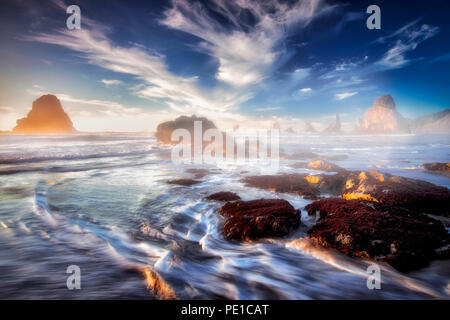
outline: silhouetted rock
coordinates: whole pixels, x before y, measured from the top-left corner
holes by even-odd
[[[70,118],[64,111],[60,102],[56,96],[48,94],[42,96],[33,102],[32,108],[27,117],[17,120],[17,124],[12,133],[36,134],[59,133],[64,134],[68,134],[77,132]]]
[[[202,121],[202,138],[204,132],[209,129],[217,129],[213,122],[204,117],[198,117],[194,115],[190,117],[186,116],[181,116],[173,121],[169,121],[162,123],[157,126],[157,130],[155,134],[156,138],[159,143],[168,144],[178,144],[180,141],[172,141],[171,138],[172,132],[177,129],[184,129],[188,130],[191,136],[191,139],[194,139],[194,121]]]
[[[401,114],[397,112],[393,98],[389,94],[376,99],[372,107],[367,110],[364,118],[358,120],[355,129],[357,133],[380,134],[405,133],[409,133],[410,129],[407,121]]]
[[[410,121],[410,126],[412,131],[418,133],[450,133],[450,109],[445,109],[445,110],[435,113],[428,115],[422,116]]]
[[[427,163],[422,165],[423,168],[427,170],[436,172],[445,173],[450,173],[450,162],[445,162],[447,163]]]
[[[172,184],[184,186],[190,186],[196,184],[201,183],[201,181],[190,179],[173,179],[175,180],[171,180],[167,181],[168,184]]]
[[[385,205],[378,203],[359,200],[349,200],[330,198],[317,201],[307,206],[306,209],[309,215],[319,215],[320,219],[308,232],[311,237],[317,244],[329,248],[334,248],[348,255],[387,262],[400,271],[406,272],[427,266],[430,260],[437,259],[448,259],[450,252],[448,246],[450,239],[448,234],[442,223],[423,214],[398,207]]]
[[[328,126],[324,131],[324,133],[331,134],[338,134],[342,133],[341,124],[339,115],[336,115],[335,120],[335,121]]]
[[[416,211],[435,215],[446,216],[450,216],[450,191],[447,187],[437,186],[428,182],[385,174],[376,171],[360,172],[354,171],[348,173],[346,184],[342,196],[345,199],[350,200],[354,199],[367,200],[378,202],[391,206],[399,206]]]
[[[222,201],[226,202],[240,200],[241,198],[236,194],[232,192],[231,192],[221,191],[223,192],[218,192],[210,195],[206,197],[207,200]]]
[[[270,237],[279,237],[287,235],[293,229],[298,228],[301,222],[301,211],[297,210],[285,200],[277,199],[259,199],[261,200],[228,202],[220,208],[219,213],[227,218],[223,228],[223,233],[228,239],[245,240],[252,240]]]

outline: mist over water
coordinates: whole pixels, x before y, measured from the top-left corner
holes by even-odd
[[[450,261],[433,261],[429,267],[404,275],[381,262],[382,290],[368,290],[366,284],[369,261],[347,257],[337,252],[316,247],[309,242],[305,232],[314,222],[303,209],[310,201],[294,195],[278,194],[246,187],[238,181],[245,175],[264,174],[258,165],[243,161],[212,166],[174,165],[170,159],[170,149],[158,146],[153,137],[144,135],[70,135],[66,136],[0,136],[0,298],[19,299],[152,299],[156,298],[209,299],[219,298],[234,299],[450,299]],[[308,150],[325,157],[333,157],[332,162],[349,170],[378,170],[382,172],[429,181],[435,184],[450,187],[450,179],[445,176],[432,174],[420,168],[422,163],[450,161],[450,135],[344,136],[290,135],[280,137],[280,152],[291,154],[299,150]],[[265,198],[280,198],[288,200],[294,207],[302,210],[302,225],[296,232],[283,239],[269,239],[248,243],[226,241],[220,232],[224,219],[216,212],[222,203],[207,201],[203,197],[218,191],[233,191],[246,200]],[[200,183],[189,187],[166,184],[167,180],[194,177],[184,171],[190,168],[205,168],[211,171]],[[67,290],[68,265],[78,265],[81,269],[81,290]],[[280,160],[279,173],[304,172],[319,173],[313,170],[292,168],[293,160]]]

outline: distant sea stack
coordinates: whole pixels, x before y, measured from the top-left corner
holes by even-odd
[[[42,96],[33,102],[31,111],[27,115],[25,118],[17,120],[17,125],[13,128],[13,133],[34,134],[39,134],[56,133],[67,134],[76,133],[77,131],[74,127],[72,122],[68,115],[64,111],[60,102],[56,96],[48,94]]]
[[[422,133],[450,133],[450,109],[445,109],[443,111],[428,115],[417,118],[411,121],[410,125],[413,132]]]
[[[331,134],[338,134],[342,133],[341,127],[341,123],[339,115],[336,115],[335,120],[335,121],[328,126],[324,131],[324,133]]]
[[[395,103],[391,95],[385,95],[376,99],[372,107],[367,110],[365,116],[357,121],[355,130],[359,133],[378,134],[407,133],[410,133],[410,128],[407,121],[396,109]]]
[[[204,117],[199,117],[192,115],[191,117],[185,116],[181,116],[174,120],[170,121],[164,122],[158,125],[155,135],[159,143],[166,144],[177,144],[179,141],[172,141],[171,138],[172,132],[177,129],[185,129],[189,131],[193,140],[194,134],[194,121],[202,121],[202,135],[206,130],[211,129],[217,129],[214,123],[208,119]]]
[[[305,127],[304,131],[308,133],[315,133],[316,131],[314,127],[313,127],[311,123],[307,122],[305,122]]]

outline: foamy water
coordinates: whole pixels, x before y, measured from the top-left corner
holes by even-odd
[[[437,260],[428,267],[408,274],[399,273],[386,264],[379,264],[382,271],[382,290],[368,290],[366,285],[368,261],[347,257],[334,251],[315,247],[307,238],[306,231],[314,222],[305,214],[304,207],[311,201],[292,195],[278,194],[245,187],[239,181],[243,174],[261,174],[261,169],[255,164],[241,163],[207,167],[212,173],[202,179],[202,183],[187,187],[166,184],[166,180],[193,177],[184,171],[195,166],[172,164],[167,149],[158,146],[151,135],[78,135],[74,136],[0,136],[0,298],[89,299],[127,298],[150,299],[156,298],[207,299],[219,298],[242,299],[450,299],[450,262]],[[355,136],[330,137],[310,136],[282,136],[281,150],[289,154],[297,150],[309,150],[322,155],[335,157],[334,163],[350,170],[376,169],[384,172],[420,179],[448,187],[450,183],[448,177],[428,173],[420,168],[421,163],[449,161],[450,135],[408,135],[371,137]],[[251,243],[228,242],[221,234],[222,217],[216,213],[221,203],[205,201],[203,197],[218,191],[234,191],[245,200],[268,198],[283,198],[302,211],[302,224],[299,230],[283,239],[268,239]],[[81,267],[81,290],[68,290],[66,269],[70,264]],[[289,165],[297,161],[282,160],[279,172],[317,172],[305,169],[292,169]]]

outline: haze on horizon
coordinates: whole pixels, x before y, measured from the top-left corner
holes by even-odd
[[[95,3],[84,1],[19,1],[7,0],[2,2],[0,13],[0,116],[0,130],[11,130],[15,125],[16,119],[23,118],[39,96],[49,93],[57,96],[79,131],[153,131],[159,122],[183,115],[207,116],[224,130],[237,124],[252,127],[271,127],[278,122],[282,129],[303,127],[303,119],[320,129],[332,122],[336,114],[340,115],[344,129],[350,130],[378,96],[390,93],[394,98],[399,112],[410,118],[449,108],[450,94],[450,23],[448,19],[449,3],[445,1],[419,1],[406,5],[387,1],[378,1],[382,11],[382,30],[367,30],[366,25],[368,1],[355,2],[315,0],[293,1],[196,1],[178,0],[129,3],[125,1]],[[72,4],[79,5],[82,13],[81,30],[67,30],[66,25],[66,7]]]

